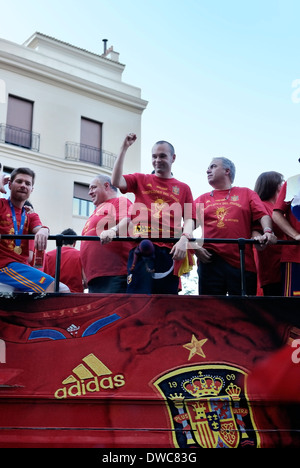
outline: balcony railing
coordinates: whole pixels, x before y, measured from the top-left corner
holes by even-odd
[[[207,243],[216,244],[220,243],[235,244],[239,250],[240,258],[241,286],[241,296],[246,296],[245,260],[245,248],[246,244],[250,244],[254,245],[259,243],[257,240],[240,238],[238,239],[226,239],[194,238],[189,240],[192,242],[200,242],[201,246],[203,242]],[[59,234],[57,235],[49,235],[48,240],[55,240],[57,253],[56,258],[55,283],[55,292],[59,292],[59,287],[61,263],[61,251],[63,243],[63,240],[82,241],[92,241],[99,242],[99,236],[88,236],[66,235]],[[18,234],[18,235],[3,234],[0,239],[26,239],[31,240],[35,238],[33,234],[22,235]],[[135,238],[129,237],[125,238],[121,237],[117,237],[112,240],[115,242],[123,241],[122,242],[130,241],[128,242],[139,242],[143,240],[143,237]],[[166,242],[173,243],[177,242],[180,238],[151,238],[151,242]],[[300,241],[277,240],[277,244],[286,245],[299,245]]]
[[[71,142],[66,142],[65,147],[65,157],[67,160],[80,161],[85,162],[99,166],[109,169],[113,168],[116,158],[115,154],[96,148],[92,146]]]
[[[39,152],[40,146],[40,134],[36,133],[17,127],[9,125],[4,124],[0,124],[0,142],[10,144],[24,148],[29,149],[33,151]]]

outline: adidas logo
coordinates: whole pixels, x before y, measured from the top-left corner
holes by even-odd
[[[80,329],[80,326],[77,326],[73,324],[71,325],[67,328],[67,330],[71,335],[75,334],[75,335],[77,334],[79,329]]]
[[[58,399],[64,399],[70,397],[78,397],[97,392],[114,389],[125,385],[125,377],[121,374],[113,375],[110,369],[93,354],[90,354],[82,359],[83,363],[81,363],[72,370],[72,374],[62,381],[63,386],[55,391],[54,396]]]

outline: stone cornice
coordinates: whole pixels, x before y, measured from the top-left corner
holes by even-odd
[[[9,47],[4,47],[7,41],[0,40],[0,63],[2,67],[33,78],[48,82],[57,86],[65,87],[75,89],[79,92],[88,93],[111,102],[133,108],[138,112],[142,112],[146,107],[148,102],[140,98],[140,89],[136,87],[126,84],[118,80],[114,80],[110,77],[103,76],[93,71],[86,70],[80,67],[80,61],[76,67],[55,58],[47,57],[25,47],[16,45],[12,43],[8,43]],[[104,58],[104,62],[109,60]]]

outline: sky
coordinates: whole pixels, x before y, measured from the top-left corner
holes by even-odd
[[[108,39],[107,45],[120,54],[120,62],[126,65],[123,75],[123,82],[141,88],[141,97],[149,103],[142,116],[141,151],[143,172],[151,172],[151,150],[154,142],[162,139],[169,141],[174,145],[177,157],[173,167],[174,177],[189,184],[195,197],[210,190],[206,177],[206,170],[213,157],[224,156],[235,162],[237,173],[234,185],[253,187],[260,173],[272,170],[280,172],[286,178],[299,173],[300,141],[300,0],[187,0],[183,1],[169,0],[73,0],[14,0],[10,2],[1,0],[1,20],[0,37],[19,44],[23,43],[36,31],[101,55],[103,51],[103,39]]]

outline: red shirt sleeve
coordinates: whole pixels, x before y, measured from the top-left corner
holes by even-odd
[[[275,202],[274,210],[279,210],[285,213],[287,212],[290,205],[290,202],[286,202],[285,199],[286,196],[287,182],[285,182],[282,187],[277,199],[276,204]]]
[[[35,228],[39,226],[41,227],[42,225],[42,223],[40,219],[38,214],[36,213],[29,213],[31,214],[27,214],[29,225],[28,231],[31,233],[33,230]]]
[[[137,179],[136,174],[126,174],[128,175],[124,175],[124,177],[126,181],[127,185],[127,189],[126,192],[130,192],[135,193],[137,188]],[[138,175],[141,176],[141,174]],[[124,191],[123,193],[125,193]]]

